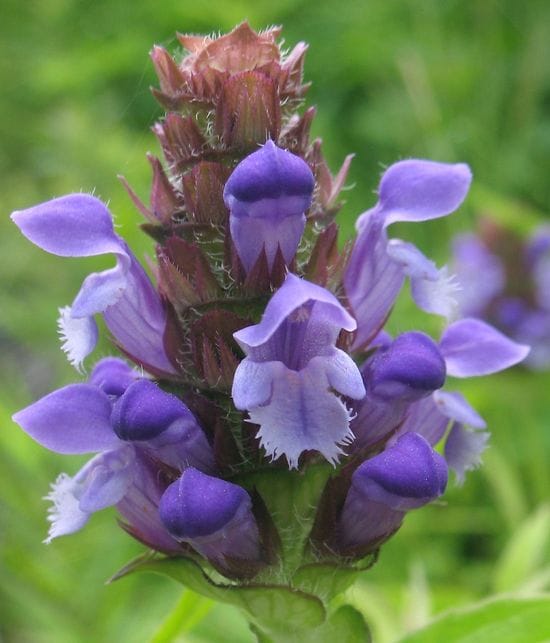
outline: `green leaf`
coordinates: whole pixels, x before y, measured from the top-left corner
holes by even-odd
[[[135,571],[148,571],[168,575],[193,591],[207,598],[236,606],[242,609],[250,621],[259,625],[261,629],[270,633],[293,632],[298,629],[316,628],[325,621],[326,615],[322,602],[316,597],[285,586],[250,585],[242,586],[217,584],[205,574],[198,564],[186,557],[161,559],[149,556],[134,560],[111,579],[116,580]]]
[[[350,587],[355,581],[363,570],[350,567],[340,567],[326,563],[315,563],[300,567],[293,576],[292,581],[292,585],[302,590],[320,597],[325,602],[327,602]]]
[[[339,640],[348,643],[369,643],[371,640],[370,632],[361,613],[353,607],[349,605],[344,605],[337,610],[330,618],[322,629],[322,637],[316,640],[320,642],[332,643]]]
[[[536,512],[527,518],[513,534],[497,564],[494,575],[494,588],[496,592],[503,592],[519,589],[532,575],[540,570],[540,566],[544,561],[544,557],[550,534],[550,505],[542,505]]]
[[[401,639],[399,643],[521,643],[539,643],[550,639],[550,595],[542,595],[536,597],[500,598],[485,602],[463,609],[454,610],[445,614],[427,626]]]

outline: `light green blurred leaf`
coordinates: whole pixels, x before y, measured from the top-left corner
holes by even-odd
[[[468,608],[449,612],[436,620],[426,627],[400,639],[399,643],[537,643],[550,640],[550,595],[527,598],[501,598],[477,604]]]
[[[493,582],[494,589],[497,593],[520,589],[530,578],[534,574],[540,570],[550,537],[550,505],[542,505],[537,511],[526,519],[512,535],[496,565]]]
[[[207,598],[236,606],[242,609],[251,621],[258,624],[267,631],[286,632],[290,635],[293,631],[316,628],[325,621],[326,615],[322,602],[314,596],[283,586],[245,586],[219,585],[213,582],[193,560],[182,557],[175,559],[162,559],[142,557],[131,563],[113,578],[117,579],[136,571],[151,571],[169,576],[195,592]]]

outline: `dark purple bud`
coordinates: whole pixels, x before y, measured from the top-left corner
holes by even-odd
[[[239,256],[247,273],[251,270],[264,248],[271,268],[279,246],[287,264],[291,262],[297,250],[305,225],[305,212],[310,206],[314,182],[314,177],[307,163],[297,156],[276,146],[270,139],[262,148],[247,157],[236,167],[226,184],[224,191],[224,200],[230,211],[230,225],[231,235]]]
[[[178,541],[188,542],[201,554],[213,561],[223,564],[225,557],[255,561],[260,557],[259,533],[251,508],[251,499],[247,492],[239,486],[220,479],[206,475],[193,468],[187,468],[177,481],[171,484],[162,496],[159,509],[161,520],[170,534]]]
[[[117,396],[122,395],[125,391],[139,376],[137,372],[121,359],[113,357],[109,357],[101,360],[95,365],[90,375],[89,383],[97,386],[108,395]]]
[[[351,484],[337,528],[337,548],[341,550],[357,548],[373,548],[388,538],[399,527],[406,512],[424,505],[442,495],[446,487],[448,474],[446,462],[443,457],[433,450],[429,443],[420,435],[413,433],[407,433],[398,439],[394,445],[360,465],[353,475]]]
[[[166,393],[150,380],[141,379],[131,385],[114,406],[112,415],[113,429],[120,439],[130,441],[143,441],[155,438],[165,431],[177,420],[191,414],[183,402],[173,395]]]
[[[445,362],[435,342],[425,334],[418,332],[407,332],[396,338],[386,350],[381,350],[374,358],[370,366],[367,387],[370,393],[380,398],[406,400],[410,402],[415,401],[442,387],[444,383],[446,374]]]
[[[361,369],[368,395],[355,407],[356,415],[350,427],[357,439],[352,446],[354,451],[369,447],[384,440],[402,424],[408,414],[411,404],[426,396],[443,385],[446,373],[445,362],[436,344],[428,336],[418,332],[407,332],[396,338],[393,342],[386,337],[380,336],[381,346],[372,359],[368,360]]]

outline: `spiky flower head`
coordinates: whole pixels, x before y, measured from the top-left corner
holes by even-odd
[[[495,372],[524,358],[527,351],[482,322],[467,319],[448,324],[439,342],[417,331],[392,338],[383,329],[402,284],[409,278],[414,300],[423,310],[446,317],[453,308],[454,291],[449,276],[411,244],[388,236],[388,227],[396,221],[419,222],[448,215],[461,206],[472,178],[468,166],[410,159],[390,166],[381,178],[377,203],[357,219],[358,238],[340,248],[335,218],[352,156],[332,175],[321,153],[321,142],[308,136],[315,109],[304,107],[304,43],[284,54],[278,44],[279,27],[256,33],[246,22],[222,37],[178,36],[186,52],[175,59],[159,46],[151,54],[161,85],[153,93],[168,112],[154,127],[165,161],[150,156],[153,175],[149,206],[124,182],[130,197],[147,222],[141,226],[156,242],[155,284],[114,228],[107,206],[91,195],[73,194],[12,214],[25,237],[46,251],[63,257],[114,256],[116,267],[87,277],[72,304],[61,310],[60,327],[69,360],[80,369],[97,342],[96,314],[102,315],[114,345],[128,361],[107,357],[96,364],[88,380],[57,390],[13,416],[15,420],[37,442],[58,453],[96,453],[73,478],[64,474],[53,484],[50,539],[80,529],[95,511],[115,504],[127,532],[167,558],[141,565],[165,570],[206,594],[243,606],[257,631],[281,637],[296,625],[293,609],[309,628],[331,628],[330,602],[398,528],[407,512],[438,498],[445,490],[448,464],[460,475],[477,464],[487,439],[483,421],[460,395],[441,390],[447,373],[461,378]],[[453,423],[444,458],[433,450]],[[215,572],[235,581],[231,586],[213,585]],[[279,620],[265,611],[283,605]],[[250,596],[264,597],[252,606]]]

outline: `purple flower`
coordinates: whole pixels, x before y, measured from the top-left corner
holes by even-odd
[[[542,227],[525,243],[522,239],[490,222],[486,222],[481,235],[461,235],[455,239],[453,266],[461,286],[459,305],[461,315],[479,317],[491,323],[518,342],[530,345],[532,350],[525,360],[527,366],[536,370],[547,368],[550,363],[550,262],[550,228]]]
[[[70,454],[97,453],[73,478],[61,473],[48,497],[54,505],[50,513],[51,528],[47,540],[79,530],[87,521],[91,513],[122,502],[125,498],[142,492],[144,481],[152,475],[145,471],[147,460],[159,460],[179,472],[189,465],[202,466],[209,470],[214,470],[213,455],[201,429],[183,402],[171,395],[163,392],[150,381],[135,378],[134,373],[119,360],[109,359],[100,361],[90,376],[90,383],[69,385],[51,393],[14,415],[13,419],[38,443],[57,453]],[[120,376],[119,387],[120,397],[113,393],[113,380]],[[126,382],[129,386],[124,390],[121,382]]]
[[[398,439],[394,445],[388,447],[381,453],[362,463],[352,476],[352,482],[337,527],[337,547],[341,550],[360,548],[372,549],[390,536],[400,525],[406,512],[424,505],[439,497],[445,490],[447,482],[447,466],[443,457],[438,454],[423,437],[415,433],[407,433]]]
[[[386,229],[390,224],[399,221],[417,222],[445,216],[457,209],[465,197],[471,181],[471,172],[465,164],[452,165],[421,160],[409,160],[394,164],[384,174],[379,185],[379,200],[375,207],[363,214],[357,221],[358,235],[344,277],[346,293],[358,323],[355,345],[358,349],[367,344],[382,326],[402,286],[405,276],[410,276],[413,297],[418,305],[424,310],[449,317],[453,313],[456,285],[445,269],[440,270],[413,245],[397,240],[388,240]]]
[[[60,310],[59,329],[64,342],[63,347],[71,363],[78,368],[94,348],[97,341],[97,328],[93,316],[102,312],[107,326],[122,349],[137,362],[154,371],[172,375],[176,371],[166,356],[163,344],[163,337],[166,325],[166,314],[158,293],[126,244],[114,231],[112,217],[105,205],[94,197],[84,194],[71,194],[12,214],[12,219],[29,240],[45,251],[62,257],[85,257],[114,253],[116,260],[116,267],[87,276],[71,306]]]
[[[232,392],[233,400],[237,409],[249,411],[250,421],[261,426],[257,435],[268,455],[275,459],[282,455],[286,456],[290,467],[297,467],[300,454],[307,450],[319,450],[332,464],[342,452],[340,445],[350,442],[354,437],[350,429],[350,412],[336,393],[359,400],[366,394],[359,370],[351,358],[334,345],[341,330],[354,331],[356,323],[331,293],[321,287],[289,274],[281,287],[270,300],[260,323],[237,332],[233,335],[247,356],[239,365],[235,374]]]
[[[367,394],[356,406],[356,416],[352,422],[351,427],[356,437],[356,441],[353,445],[354,450],[373,445],[387,437],[404,421],[411,404],[429,395],[444,384],[446,372],[445,362],[436,343],[425,334],[417,332],[408,332],[399,336],[392,342],[378,350],[373,357],[364,364],[361,370]]]
[[[452,425],[445,445],[445,456],[449,465],[455,472],[459,483],[463,482],[465,473],[481,463],[481,454],[488,444],[489,433],[483,430],[486,426],[485,422],[460,393],[436,390],[429,399],[417,402],[409,408],[407,418],[401,426],[393,439],[408,432],[415,432],[421,434],[433,445],[437,444],[444,435],[450,421]],[[515,343],[486,323],[475,319],[464,319],[455,322],[447,327],[442,336],[439,347],[445,361],[448,375],[461,378],[485,375],[503,370],[523,360],[529,352],[529,347]]]
[[[252,503],[249,495],[242,487],[215,477],[208,476],[193,468],[187,468],[179,479],[167,488],[160,502],[159,512],[161,520],[172,537],[178,541],[188,543],[203,556],[223,567],[227,564],[227,559],[239,559],[245,561],[260,561],[260,542],[258,528],[252,512]]]
[[[246,273],[251,270],[264,249],[270,269],[273,265],[279,248],[286,264],[290,264],[295,255],[305,227],[306,220],[305,213],[310,206],[314,182],[314,177],[307,164],[299,157],[276,146],[270,139],[258,151],[251,154],[238,164],[225,185],[224,200],[230,211],[230,226],[231,236]]]

